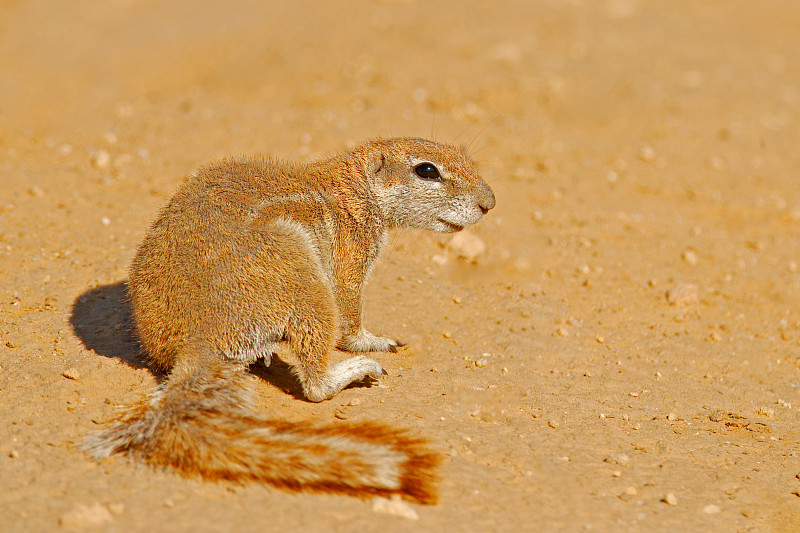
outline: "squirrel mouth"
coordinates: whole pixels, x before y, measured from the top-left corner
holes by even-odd
[[[447,226],[449,232],[457,232],[461,231],[464,227],[463,225],[458,225],[445,220],[441,218],[438,218],[438,221]]]

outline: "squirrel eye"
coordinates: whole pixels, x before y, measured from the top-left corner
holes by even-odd
[[[415,167],[415,173],[420,177],[424,179],[433,180],[441,180],[441,176],[437,168],[433,164],[429,163],[421,163]]]

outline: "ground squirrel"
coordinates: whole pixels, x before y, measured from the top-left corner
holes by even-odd
[[[354,381],[379,378],[384,371],[379,363],[361,354],[331,365],[327,358],[334,347],[353,352],[396,351],[399,342],[371,334],[362,326],[362,289],[392,227],[411,227],[451,233],[480,220],[495,204],[494,194],[465,155],[454,147],[420,138],[373,139],[332,157],[309,164],[297,164],[259,157],[226,158],[205,166],[183,184],[155,221],[137,252],[130,269],[129,294],[139,338],[151,364],[169,372],[167,379],[150,395],[87,441],[86,448],[97,459],[122,450],[138,460],[210,479],[256,480],[294,489],[312,489],[362,495],[399,495],[418,502],[436,501],[435,470],[440,458],[424,441],[379,423],[329,426],[268,420],[253,409],[253,378],[245,369],[261,357],[267,365],[278,343],[286,343],[296,356],[294,371],[309,401],[327,400]]]

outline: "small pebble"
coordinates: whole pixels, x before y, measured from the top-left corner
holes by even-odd
[[[67,369],[62,372],[62,376],[68,379],[76,381],[80,379],[80,374],[79,372],[76,368],[72,367],[68,369]]]
[[[91,162],[93,166],[99,169],[103,169],[108,167],[111,161],[111,157],[108,151],[100,149],[92,155]]]
[[[617,464],[621,466],[629,465],[630,459],[628,455],[624,453],[616,453],[604,458],[604,462],[609,463]]]
[[[675,506],[678,504],[678,500],[674,493],[670,492],[671,493],[668,493],[663,497],[661,501],[671,506]]]
[[[721,511],[720,507],[714,504],[709,504],[705,506],[704,505],[703,512],[706,514],[717,514],[721,512]]]
[[[669,421],[674,421],[677,419],[677,415],[674,413],[669,413],[666,418]]]
[[[109,226],[111,223],[111,219],[107,217],[102,217],[101,219],[101,223],[105,226]]]
[[[563,327],[559,327],[554,331],[553,336],[560,337],[565,337],[569,335],[569,333],[567,329]]]
[[[698,287],[693,284],[682,284],[669,289],[666,293],[667,302],[671,305],[680,305],[678,306],[687,305],[696,302],[698,299]]]
[[[487,366],[488,362],[486,358],[480,358],[475,361],[475,366],[479,368],[483,368]]]
[[[517,44],[510,42],[503,42],[490,47],[489,54],[490,58],[494,60],[509,64],[517,64],[521,62],[524,56],[522,48]]]
[[[766,417],[767,418],[774,418],[775,416],[775,412],[773,408],[769,408],[763,407],[758,409],[758,414]]]
[[[436,254],[431,257],[431,261],[436,264],[440,266],[441,266],[445,265],[448,261],[448,257],[442,254]]]
[[[83,505],[78,505],[68,512],[63,515],[59,518],[59,523],[62,527],[70,529],[81,529],[90,526],[96,526],[101,525],[112,520],[112,516],[109,510],[104,506],[98,503],[94,503],[91,507]]]
[[[649,146],[643,146],[639,151],[639,159],[645,162],[650,162],[654,161],[656,157],[656,153],[654,149]]]
[[[685,262],[691,266],[696,266],[698,262],[698,257],[696,253],[692,251],[687,251],[682,254],[682,258]]]
[[[16,450],[11,450],[8,455],[10,458],[15,459],[19,458],[20,456],[19,452]]]
[[[411,520],[418,520],[419,517],[415,510],[407,503],[402,500],[398,495],[394,495],[389,499],[380,497],[373,499],[373,503],[372,508],[373,512],[387,514],[400,517]]]
[[[703,85],[704,79],[703,73],[698,71],[688,71],[683,74],[682,81],[685,88],[690,89],[695,89],[700,87]]]
[[[473,263],[477,262],[479,257],[485,253],[487,247],[483,240],[476,235],[463,229],[461,232],[455,234],[446,245],[446,249],[458,258],[463,259],[469,262]]]
[[[547,423],[548,427],[555,429],[559,427],[559,423],[554,420],[548,420]]]
[[[425,88],[417,87],[412,92],[412,99],[417,103],[424,103],[428,98],[428,92]]]

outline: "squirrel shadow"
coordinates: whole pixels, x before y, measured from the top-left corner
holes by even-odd
[[[167,374],[148,365],[136,336],[131,306],[127,294],[127,281],[122,280],[116,283],[97,287],[89,290],[77,297],[73,303],[69,321],[73,331],[87,349],[105,357],[119,360],[132,368],[141,369],[148,369],[159,382],[165,381]],[[270,366],[266,368],[260,360],[250,366],[250,372],[279,389],[299,399],[306,400],[299,382],[292,373],[291,366],[273,354]]]
[[[127,281],[121,281],[113,284],[100,286],[89,290],[77,297],[73,303],[70,318],[70,324],[74,332],[86,348],[102,356],[117,359],[134,368],[149,368],[142,356],[141,348],[135,334],[131,308],[127,295]],[[156,377],[162,377],[159,372],[151,370]]]

